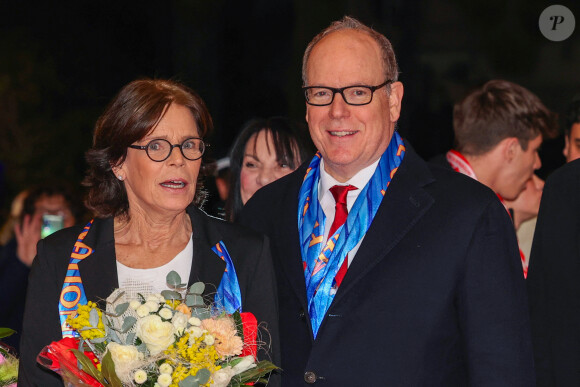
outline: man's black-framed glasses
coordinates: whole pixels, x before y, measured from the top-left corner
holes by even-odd
[[[336,88],[321,86],[312,86],[302,87],[308,104],[316,106],[325,106],[329,105],[333,102],[334,96],[338,93],[342,95],[343,99],[347,104],[356,106],[369,104],[372,100],[374,92],[386,85],[393,82],[393,80],[388,80],[378,86],[358,85],[354,85],[341,88]]]
[[[143,150],[145,150],[148,156],[152,161],[161,162],[169,158],[174,148],[179,148],[184,158],[193,161],[201,158],[204,153],[206,145],[201,138],[194,137],[186,139],[182,144],[171,144],[168,140],[162,139],[155,139],[143,146],[135,145],[129,145],[129,148]]]

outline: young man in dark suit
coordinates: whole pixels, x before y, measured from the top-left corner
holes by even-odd
[[[394,129],[400,113],[403,89],[391,43],[382,35],[347,16],[317,35],[307,48],[303,59],[303,76],[309,131],[319,153],[295,172],[259,190],[245,206],[240,222],[269,235],[278,284],[283,386],[315,385],[336,386],[533,386],[534,374],[526,294],[515,235],[508,215],[492,191],[470,178],[436,166],[429,166],[415,154]]]

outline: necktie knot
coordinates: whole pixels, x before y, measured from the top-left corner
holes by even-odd
[[[346,205],[346,200],[348,192],[352,190],[356,190],[358,188],[357,187],[350,185],[336,185],[332,187],[331,186],[330,191],[334,198],[337,205],[341,204],[342,205]]]

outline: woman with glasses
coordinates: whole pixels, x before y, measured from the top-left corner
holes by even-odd
[[[165,80],[137,80],[125,86],[113,100],[96,123],[93,146],[87,153],[89,170],[84,182],[89,190],[86,203],[96,217],[85,226],[65,229],[39,242],[38,253],[31,271],[24,322],[19,381],[20,386],[63,386],[59,376],[38,366],[35,359],[44,346],[72,334],[63,322],[79,303],[106,299],[115,288],[122,288],[130,294],[158,293],[167,288],[165,280],[167,274],[174,269],[190,285],[198,280],[206,283],[207,292],[229,312],[238,309],[254,313],[258,321],[266,323],[273,347],[277,351],[277,317],[274,278],[269,250],[263,237],[245,229],[208,216],[195,206],[201,201],[199,178],[206,137],[211,129],[212,121],[204,102],[196,93],[179,83]],[[220,299],[222,287],[230,289],[235,296],[232,304]]]

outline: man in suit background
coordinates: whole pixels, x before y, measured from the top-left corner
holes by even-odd
[[[557,115],[549,110],[534,93],[519,85],[502,79],[494,79],[473,90],[453,107],[453,126],[455,138],[455,147],[444,155],[436,157],[433,161],[447,165],[456,171],[471,177],[486,185],[496,193],[506,208],[510,210],[515,228],[518,232],[521,224],[537,216],[544,182],[533,173],[542,166],[538,152],[544,138],[553,138],[558,132]],[[521,255],[524,277],[527,273],[529,254],[522,251]],[[526,226],[530,241],[533,234],[533,222],[531,229]]]
[[[491,190],[470,178],[422,161],[394,130],[400,113],[403,90],[392,46],[385,36],[347,16],[318,34],[306,49],[303,62],[303,77],[308,128],[319,153],[295,172],[259,190],[245,206],[239,221],[269,236],[278,285],[283,386],[319,384],[331,386],[378,385],[397,386],[529,386],[533,384],[533,364],[526,295],[515,235],[507,213]]]
[[[574,160],[580,158],[580,94],[578,94],[572,101],[568,107],[565,114],[565,124],[564,129],[565,145],[563,153],[566,158],[566,163]]]

